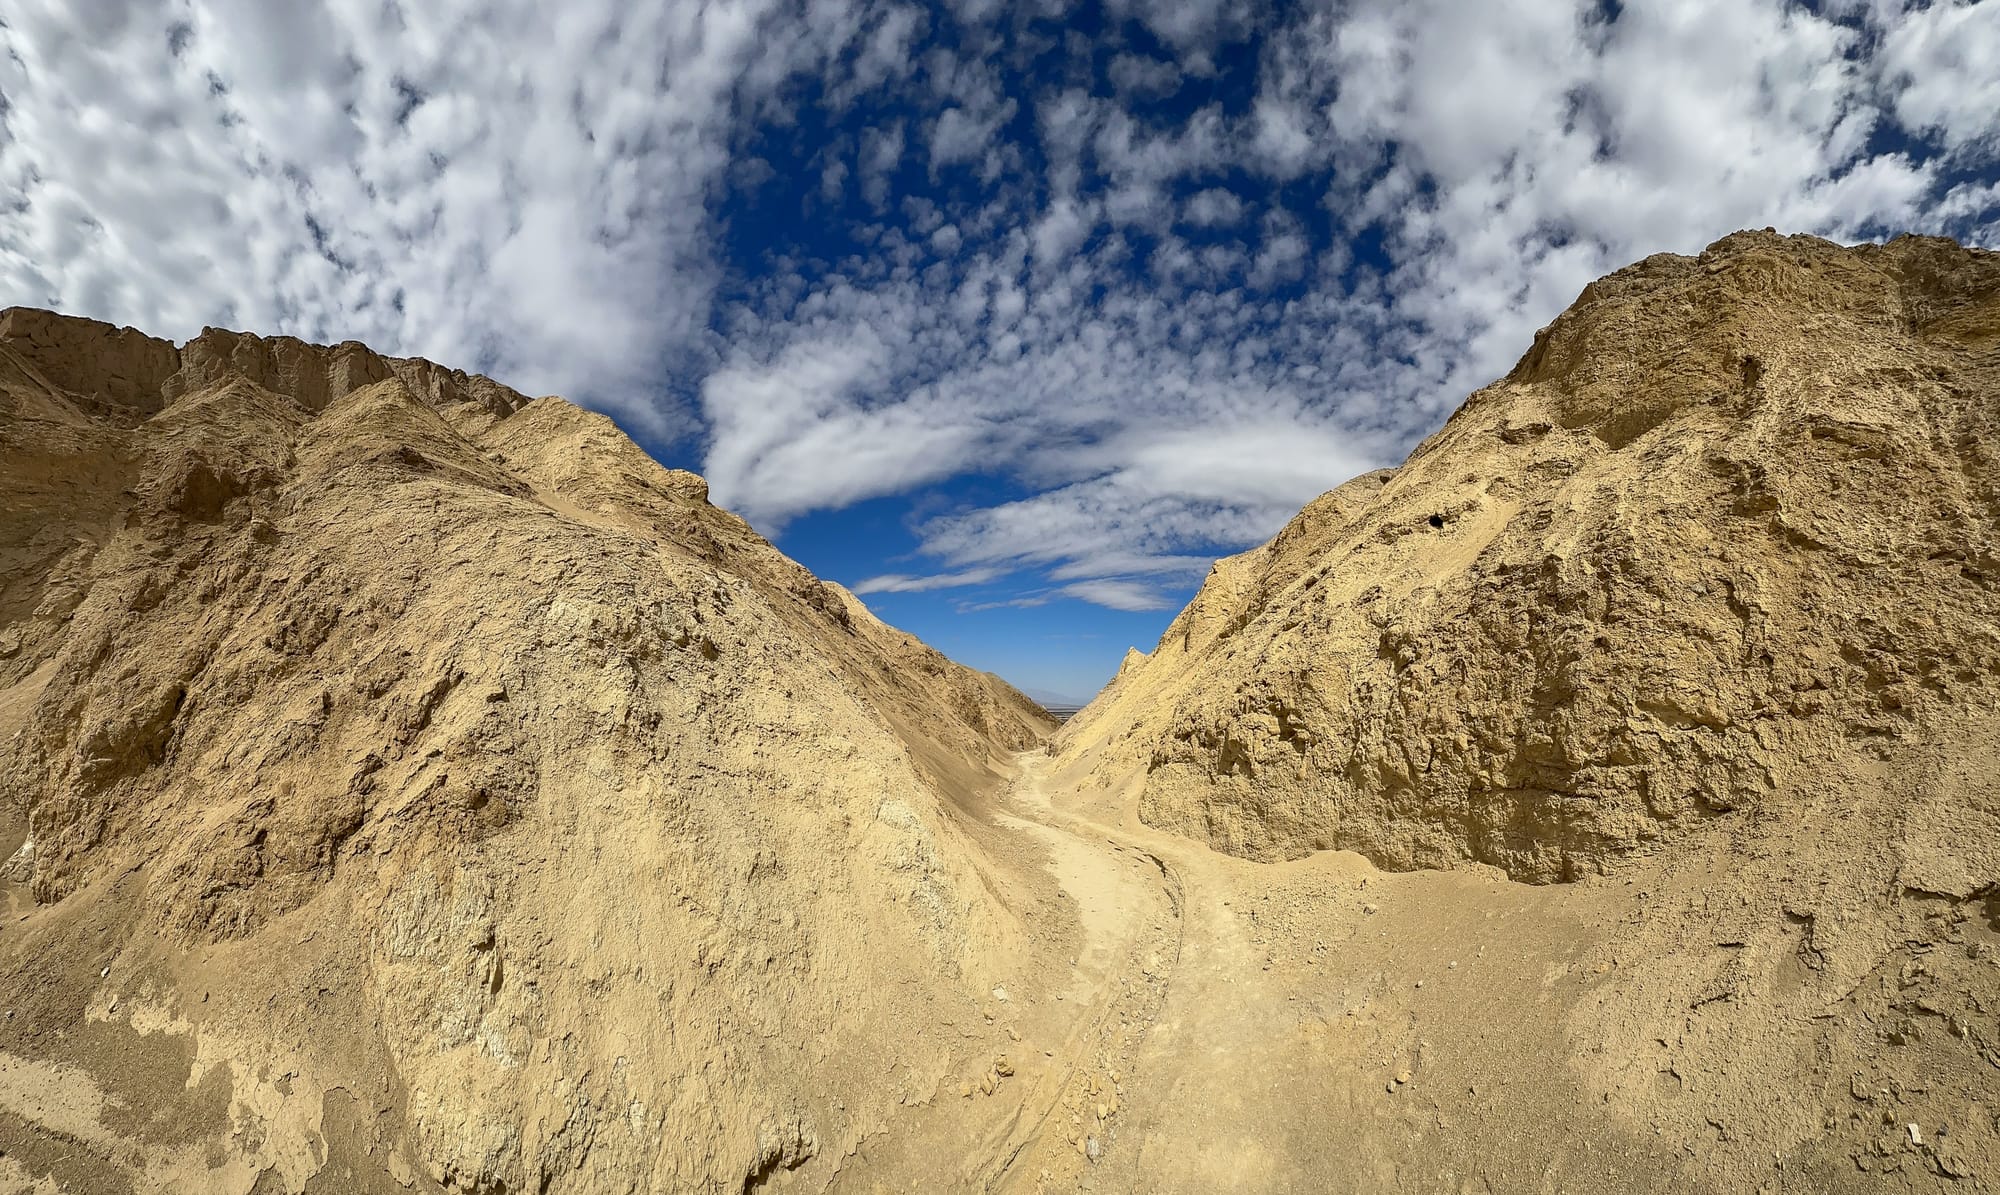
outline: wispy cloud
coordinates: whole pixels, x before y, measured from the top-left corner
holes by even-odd
[[[1062,594],[1117,610],[1140,611],[1167,609],[1177,604],[1158,590],[1141,583],[1125,580],[1106,579],[1078,582],[1062,587]]]
[[[854,584],[850,588],[855,594],[925,592],[987,584],[1003,575],[1006,570],[988,567],[962,570],[954,572],[925,575],[887,574],[870,577]]]

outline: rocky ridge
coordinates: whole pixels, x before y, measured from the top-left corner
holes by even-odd
[[[94,1189],[279,1189],[748,1190],[774,1174],[827,1175],[910,1094],[940,1080],[948,1052],[906,1030],[911,1006],[969,1009],[1015,960],[1039,879],[984,851],[965,808],[1053,721],[999,680],[955,666],[798,566],[708,499],[700,477],[660,467],[602,416],[422,361],[210,329],[184,346],[91,322],[17,308],[0,315],[0,835],[12,916],[0,946],[10,1009],[0,1031],[0,1143],[31,1164],[48,1138],[47,1093],[75,1089],[69,1179]]]
[[[1363,476],[1313,502],[1269,544],[1221,562],[1142,667],[1131,668],[1061,736],[1072,747],[1119,738],[1118,766],[1145,769],[1144,816],[1253,859],[1348,847],[1391,869],[1488,863],[1521,880],[1550,881],[1615,871],[1626,858],[1718,824],[1776,815],[1821,787],[1823,774],[1948,741],[1991,708],[2000,666],[2000,257],[1918,237],[1850,249],[1809,238],[1745,232],[1693,258],[1659,255],[1593,283],[1502,380],[1478,392],[1398,469]],[[1932,882],[1963,896],[1972,876]],[[1984,809],[1980,793],[1961,793],[1948,803]]]

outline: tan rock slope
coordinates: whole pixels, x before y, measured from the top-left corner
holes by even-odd
[[[0,1178],[87,1190],[748,1190],[780,1174],[822,1183],[908,1099],[937,1087],[952,1059],[947,1033],[1022,956],[1023,916],[1047,886],[964,811],[1052,721],[998,679],[961,668],[877,620],[710,503],[699,477],[659,467],[601,416],[426,362],[210,330],[183,347],[97,323],[15,308],[0,315],[0,848],[8,913],[0,941]]]
[[[1115,733],[1147,771],[1144,816],[1254,859],[1349,847],[1392,869],[1484,862],[1532,882],[1611,872],[1627,857],[1717,825],[1772,816],[1821,790],[1827,776],[1957,740],[1990,711],[2000,661],[2000,258],[1917,237],[1849,250],[1808,238],[1739,233],[1694,259],[1660,255],[1592,284],[1504,379],[1477,393],[1398,470],[1365,475],[1313,502],[1268,545],[1220,562],[1153,653],[1064,732],[1072,744]],[[1960,897],[2000,877],[1998,856],[1923,882]],[[1977,792],[1935,794],[1961,811]]]
[[[1387,870],[1453,869],[1555,886],[1545,897],[1484,896],[1512,925],[1459,935],[1461,910],[1406,902],[1461,891],[1434,875],[1353,880],[1331,864],[1273,879],[1329,875],[1327,900],[1277,910],[1307,932],[1368,943],[1378,925],[1440,958],[1415,973],[1458,997],[1408,996],[1407,1039],[1362,1062],[1429,1056],[1428,1105],[1405,1128],[1434,1144],[1408,1151],[1363,1132],[1352,1151],[1380,1154],[1407,1189],[1965,1190],[2000,1180],[2000,372],[2000,256],[1925,237],[1851,248],[1765,232],[1728,236],[1697,257],[1655,256],[1590,285],[1504,378],[1476,394],[1398,469],[1361,477],[1313,502],[1268,545],[1220,562],[1150,656],[1134,655],[1107,691],[1059,732],[1055,766],[1084,792],[1129,793],[1139,820],[1251,860],[1299,860],[1317,851],[1355,851]],[[1509,1037],[1557,1026],[1556,1058],[1535,1085],[1492,1103],[1493,1062]],[[1544,939],[1561,943],[1546,971],[1506,989],[1478,966]],[[1363,963],[1344,947],[1330,979],[1309,957],[1305,993],[1345,983]],[[1481,1172],[1491,1188],[1450,1184]]]

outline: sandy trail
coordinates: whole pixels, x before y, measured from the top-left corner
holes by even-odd
[[[1039,1122],[1036,1135],[1004,1160],[989,1189],[1134,1191],[1531,1190],[1672,1188],[1679,1167],[1662,1143],[1640,1140],[1587,1101],[1567,1067],[1561,1015],[1595,978],[1583,964],[1597,927],[1616,919],[1600,893],[1526,887],[1472,872],[1383,874],[1352,853],[1332,852],[1285,864],[1249,864],[1138,822],[1135,792],[1071,787],[1044,754],[1027,752],[999,822],[1041,841],[1082,922],[1085,943],[1069,999],[1100,1011],[1064,1045],[1066,1087]],[[1094,1076],[1104,1089],[1076,1099],[1076,1076]],[[1593,1151],[1575,1149],[1579,1132],[1595,1140]]]

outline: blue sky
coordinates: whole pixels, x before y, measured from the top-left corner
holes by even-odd
[[[1369,0],[1320,4],[842,0],[717,0],[701,4],[199,0],[15,0],[0,20],[0,303],[48,305],[183,338],[210,323],[417,354],[602,408],[664,461],[705,473],[715,494],[818,573],[852,585],[884,616],[961,659],[1041,691],[1086,696],[1130,645],[1149,646],[1217,555],[1258,543],[1325,487],[1400,457],[1598,275],[1655,251],[1691,252],[1741,226],[1859,239],[1925,230],[1991,246],[2000,212],[2000,2]]]

